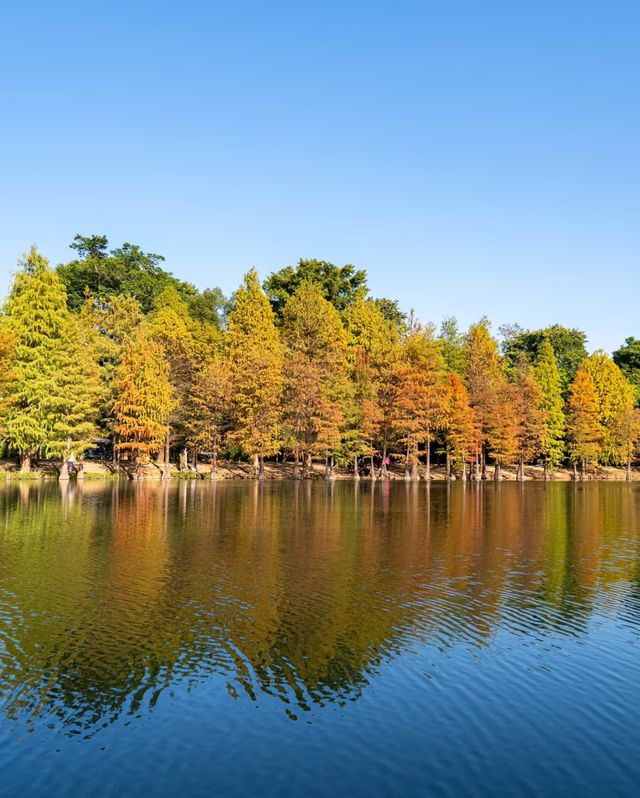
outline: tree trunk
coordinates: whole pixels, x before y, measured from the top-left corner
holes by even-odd
[[[545,460],[543,468],[543,477],[544,481],[549,481],[550,479],[550,475],[548,466],[548,462]]]
[[[325,480],[329,480],[330,478],[329,455],[325,456],[325,467],[324,476]]]
[[[627,470],[626,477],[627,481],[631,482],[633,480],[631,464],[632,460],[631,453],[631,447],[628,448],[627,465]]]
[[[264,458],[261,454],[259,457],[259,464],[258,479],[262,481],[265,479],[264,460]]]
[[[486,453],[484,445],[483,445],[481,453],[481,480],[487,480],[486,463]]]
[[[354,456],[354,479],[359,481],[360,477],[360,476],[358,472],[358,468],[357,461],[358,460],[357,456]]]
[[[467,480],[467,466],[466,462],[463,457],[462,465],[461,480],[466,482]]]
[[[294,453],[294,461],[293,480],[300,480],[299,454],[297,448]]]
[[[431,480],[430,469],[430,450],[431,452],[430,443],[430,437],[427,433],[426,452],[426,461],[425,476],[425,480]]]
[[[83,462],[77,462],[76,465],[76,479],[81,481],[85,478]]]
[[[494,480],[497,481],[502,481],[502,476],[501,467],[499,463],[496,463],[494,471]]]
[[[67,459],[65,458],[63,461],[58,477],[59,481],[69,481],[70,478],[69,473],[69,464]]]
[[[518,481],[524,481],[524,462],[522,457],[521,456],[518,466]]]
[[[217,480],[217,450],[214,450],[213,454],[212,465],[210,475],[211,480]]]
[[[578,481],[578,475],[577,464],[575,460],[573,463],[573,479],[574,481]]]
[[[381,474],[382,479],[386,479],[388,475],[387,465],[386,464],[387,455],[387,451],[386,436],[383,445],[382,457]]]
[[[419,481],[420,477],[418,469],[418,461],[417,452],[412,455],[411,466],[411,481]]]
[[[31,455],[22,455],[21,460],[20,473],[29,473],[31,470]]]
[[[376,480],[376,477],[374,465],[374,458],[373,453],[370,458],[370,478],[372,481]]]
[[[448,450],[446,452],[446,461],[445,465],[446,473],[446,479],[448,482],[451,478],[451,469],[450,454]]]
[[[583,458],[581,462],[581,480],[585,482],[586,476],[586,460]]]
[[[167,424],[166,433],[165,444],[164,461],[164,465],[162,469],[162,479],[167,481],[170,477],[170,428]]]
[[[411,479],[409,453],[409,446],[407,446],[406,455],[405,466],[404,477],[405,481],[409,481]]]

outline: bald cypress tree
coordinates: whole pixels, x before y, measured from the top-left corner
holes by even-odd
[[[9,372],[2,428],[8,446],[19,454],[22,472],[30,470],[32,459],[39,456],[59,456],[65,453],[81,455],[91,444],[91,437],[96,434],[94,423],[97,417],[100,388],[97,365],[88,336],[90,332],[70,316],[66,308],[66,292],[62,281],[49,267],[47,260],[33,247],[21,262],[21,270],[16,276],[5,309],[6,316],[13,343],[7,364]]]
[[[254,268],[245,277],[235,296],[235,306],[229,316],[227,338],[232,384],[232,427],[228,439],[234,442],[252,459],[256,475],[264,477],[264,457],[278,453],[280,442],[280,405],[283,383],[283,347],[276,327],[274,314],[269,303],[260,286],[257,273]]]
[[[116,449],[127,454],[135,461],[137,471],[151,460],[151,456],[158,453],[164,445],[168,417],[174,405],[172,386],[169,379],[169,366],[161,344],[148,336],[143,325],[125,348],[118,367],[115,386],[117,395],[114,405],[114,431],[117,437]]]
[[[562,380],[553,348],[548,338],[544,338],[540,345],[535,366],[535,377],[542,391],[542,407],[545,412],[545,421],[541,445],[541,454],[544,464],[546,479],[550,470],[559,467],[564,459],[565,447],[564,436],[566,424],[562,391]]]
[[[569,454],[574,467],[574,475],[577,476],[577,466],[580,466],[581,473],[584,478],[587,468],[597,464],[601,451],[603,432],[599,417],[599,406],[597,393],[591,376],[588,370],[583,366],[577,372],[571,385],[567,404],[568,412],[567,428],[569,443]]]

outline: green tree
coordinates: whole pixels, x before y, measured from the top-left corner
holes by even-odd
[[[22,269],[16,276],[5,309],[8,326],[14,339],[8,364],[10,378],[6,386],[7,398],[2,425],[6,442],[21,457],[21,470],[30,471],[32,459],[39,456],[57,456],[66,451],[79,455],[92,444],[90,439],[95,433],[94,422],[98,412],[99,390],[97,363],[93,360],[89,342],[82,339],[83,328],[69,317],[66,307],[66,294],[62,280],[49,268],[47,260],[32,247],[21,263]]]
[[[81,309],[87,294],[99,299],[115,295],[132,297],[138,300],[145,314],[154,310],[156,298],[167,287],[175,288],[187,305],[193,318],[220,326],[221,317],[227,302],[219,289],[207,289],[201,293],[191,284],[178,279],[160,266],[164,258],[158,254],[144,252],[138,245],[125,243],[120,247],[109,250],[106,236],[84,236],[76,235],[70,247],[77,252],[78,258],[57,267],[57,272],[67,289],[68,307],[72,310]]]
[[[636,404],[640,403],[640,339],[629,337],[624,340],[626,341],[612,354],[613,361],[621,370],[632,385],[634,389],[636,398]]]
[[[546,478],[549,470],[560,466],[564,458],[565,445],[564,438],[566,424],[562,391],[561,379],[554,351],[548,339],[544,339],[540,345],[535,365],[535,377],[542,391],[542,406],[546,415],[546,419],[541,449],[541,453],[544,463]]]
[[[446,365],[448,371],[455,373],[459,375],[463,375],[465,370],[465,338],[459,329],[457,320],[451,316],[442,321],[440,330],[439,339],[441,342],[441,349]]]
[[[264,282],[264,290],[277,317],[281,319],[285,305],[303,283],[316,285],[322,294],[338,311],[342,311],[357,299],[367,294],[366,271],[357,269],[350,263],[341,267],[326,261],[312,259],[308,260],[300,259],[295,267],[289,266],[271,274]]]
[[[586,334],[578,329],[565,327],[556,324],[535,331],[523,330],[516,325],[502,329],[504,337],[502,347],[506,358],[511,367],[516,368],[519,361],[523,355],[532,365],[536,361],[543,341],[547,340],[553,348],[560,374],[563,394],[567,392],[570,384],[577,370],[587,356],[586,345]]]

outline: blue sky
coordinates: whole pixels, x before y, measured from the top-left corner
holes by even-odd
[[[465,326],[486,313],[494,322],[539,327],[555,321],[587,330],[591,347],[616,348],[628,334],[640,337],[640,2],[497,1],[421,2],[242,2],[35,2],[3,3],[0,12],[0,281],[5,291],[20,254],[33,242],[55,263],[69,259],[74,234],[106,233],[114,246],[128,240],[165,256],[167,269],[201,287],[219,285],[230,293],[253,265],[264,275],[303,256],[366,267],[373,294],[395,298],[427,321],[454,314]]]

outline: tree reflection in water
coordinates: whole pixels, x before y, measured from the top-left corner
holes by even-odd
[[[234,698],[259,702],[265,694],[277,697],[293,712],[357,700],[382,664],[403,653],[437,651],[452,658],[459,644],[480,652],[495,645],[504,630],[539,645],[585,634],[594,615],[618,614],[622,622],[637,628],[640,611],[638,536],[639,491],[634,486],[545,484],[453,485],[322,483],[184,483],[34,485],[13,483],[0,490],[0,694],[2,713],[13,722],[61,724],[70,734],[92,734],[121,716],[148,712],[171,685],[192,685],[216,675]]]

